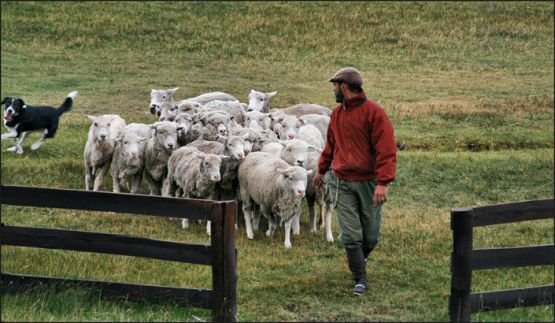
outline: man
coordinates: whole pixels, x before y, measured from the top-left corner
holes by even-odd
[[[395,179],[397,151],[393,127],[384,110],[377,104],[367,99],[362,87],[363,81],[361,73],[354,68],[348,67],[338,70],[330,80],[333,84],[337,105],[332,114],[327,134],[326,145],[321,155],[318,166],[318,173],[313,180],[316,186],[323,185],[325,175],[332,166],[332,170],[327,180],[334,200],[340,228],[340,239],[346,250],[349,268],[355,283],[351,293],[360,297],[368,288],[366,274],[366,259],[380,239],[381,207],[387,200],[388,184]]]

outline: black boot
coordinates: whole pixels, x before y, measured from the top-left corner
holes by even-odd
[[[367,284],[366,271],[366,264],[364,260],[364,255],[363,251],[361,247],[357,247],[353,249],[346,248],[346,252],[348,261],[349,268],[352,274],[352,277],[355,282],[355,285],[352,290],[352,294],[359,296],[363,294],[368,288]]]

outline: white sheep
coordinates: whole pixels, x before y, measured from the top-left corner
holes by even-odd
[[[126,126],[120,136],[116,139],[111,166],[111,173],[113,181],[113,192],[121,192],[121,186],[127,184],[131,193],[134,194],[139,192],[143,175],[144,163],[144,154],[146,146],[146,141],[149,132],[150,126],[145,124],[131,123]]]
[[[239,124],[239,125],[244,126],[245,122],[245,110],[246,108],[243,103],[241,103],[238,101],[229,101],[216,100],[208,102],[204,106],[205,110],[213,111],[217,110],[224,111],[230,114],[233,120]]]
[[[151,195],[161,195],[162,184],[167,175],[167,163],[172,153],[177,147],[177,123],[166,121],[161,122],[157,122],[150,126],[151,128],[146,146],[145,155],[145,165],[144,174],[149,186]]]
[[[323,136],[319,129],[315,126],[311,124],[307,124],[300,127],[297,131],[295,138],[297,138],[305,141],[309,144],[319,148],[323,149],[325,145],[325,141]]]
[[[88,135],[84,150],[84,162],[86,174],[85,177],[85,189],[90,190],[99,191],[102,184],[104,177],[110,166],[113,155],[114,147],[116,138],[119,137],[125,126],[125,121],[119,115],[109,115],[93,116],[89,115],[87,116],[92,123],[89,128]]]
[[[270,112],[270,99],[277,94],[277,91],[272,92],[268,93],[259,92],[252,89],[249,95],[249,102],[247,107],[247,111],[257,111],[261,112],[266,113]]]
[[[271,125],[271,118],[269,114],[270,113],[264,113],[257,111],[250,111],[246,113],[245,114],[245,119],[244,126],[247,127],[257,129],[270,129]]]
[[[167,102],[174,103],[173,96],[179,88],[177,86],[176,88],[165,90],[161,89],[157,90],[156,89],[152,89],[150,94],[151,100],[149,108],[151,113],[160,116],[161,112],[160,108],[162,103],[163,102]]]
[[[298,118],[304,125],[309,124],[311,124],[315,126],[321,133],[323,138],[327,138],[327,132],[329,125],[330,121],[330,117],[325,115],[315,114],[306,114],[308,115],[303,115],[298,117]]]
[[[268,219],[269,227],[265,235],[271,236],[278,224],[285,223],[285,234],[284,247],[291,248],[290,234],[293,217],[300,211],[302,199],[306,192],[307,178],[312,172],[298,166],[291,166],[281,159],[264,152],[255,152],[247,155],[239,167],[238,171],[240,190],[240,198],[245,219],[247,235],[248,239],[253,239],[254,235],[252,225],[254,205],[258,205],[261,213]]]
[[[233,132],[236,135],[241,135],[248,134],[245,140],[245,153],[260,151],[264,145],[273,142],[278,142],[279,140],[277,136],[271,131],[267,129],[259,130],[261,129],[243,128],[244,129],[239,129]]]
[[[175,150],[168,161],[168,174],[164,188],[164,196],[178,195],[181,191],[181,197],[188,198],[215,199],[215,184],[221,180],[220,171],[222,160],[230,157],[213,154],[206,154],[193,147],[186,146]],[[182,228],[188,228],[189,224],[188,219],[182,219]],[[207,233],[210,234],[210,221],[207,222]],[[181,190],[176,190],[177,186]]]

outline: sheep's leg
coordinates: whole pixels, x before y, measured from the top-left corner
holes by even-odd
[[[36,150],[40,148],[44,142],[46,137],[48,133],[48,131],[49,130],[45,129],[43,131],[42,137],[36,142],[31,145],[31,150]]]
[[[99,191],[103,183],[104,177],[108,170],[110,164],[106,163],[107,164],[99,168],[97,168],[97,172],[96,177],[94,181],[94,184],[93,191]]]
[[[182,229],[188,229],[189,227],[189,219],[183,217],[181,223]],[[182,198],[188,198],[190,197],[188,193],[187,194],[185,190],[183,190]]]
[[[307,200],[307,204],[310,221],[310,231],[312,232],[316,232],[317,230],[317,217],[315,207],[315,199],[313,198],[308,198],[307,196],[306,202]]]
[[[292,223],[295,220],[292,218],[287,221],[286,221],[284,225],[285,229],[285,237],[284,244],[285,248],[291,248],[291,243],[290,239]]]
[[[151,175],[150,173],[145,171],[145,177],[147,181],[148,185],[150,189],[150,195],[160,195],[160,193],[158,190],[158,185],[157,183]]]
[[[242,204],[242,209],[244,216],[246,228],[246,233],[248,238],[250,239],[254,239],[254,236],[252,222],[253,222],[252,215],[252,201],[248,201],[244,200]]]
[[[113,187],[113,192],[118,193],[122,192],[121,191],[120,183],[120,179],[118,178],[117,174],[112,173]]]
[[[269,219],[268,223],[268,230],[266,231],[266,235],[270,237],[271,236],[273,235],[275,230],[277,226],[277,224],[274,219],[270,219],[271,218],[267,217]]]
[[[302,208],[299,208],[298,212],[292,217],[292,224],[293,234],[296,235],[300,235],[300,217],[302,212]]]
[[[86,186],[85,189],[88,190],[92,190],[93,188],[93,184],[92,186],[93,180],[93,167],[87,166],[86,164],[86,169],[85,182]]]
[[[132,176],[130,193],[134,194],[138,194],[140,192],[140,188],[142,179],[142,173],[139,172],[138,174]]]
[[[252,225],[254,230],[258,230],[259,228],[260,216],[261,218],[259,207],[258,209],[257,205],[254,205],[252,209]]]
[[[332,233],[332,208],[331,203],[327,204],[322,205],[322,214],[326,213],[325,214],[325,223],[326,239],[329,243],[334,241]]]

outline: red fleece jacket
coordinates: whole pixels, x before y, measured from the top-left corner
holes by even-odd
[[[396,171],[396,155],[397,151],[393,127],[384,110],[377,104],[367,99],[363,91],[357,97],[347,100],[344,105],[338,104],[332,113],[330,123],[328,128],[326,145],[319,160],[318,168],[319,174],[325,174],[333,163],[333,171],[338,178],[348,181],[360,181],[374,179],[381,185],[386,185],[395,179]]]

